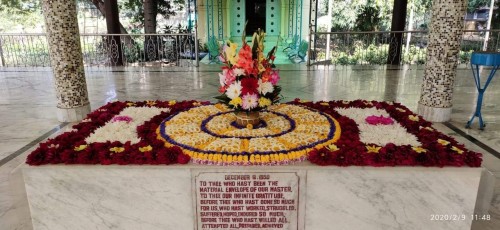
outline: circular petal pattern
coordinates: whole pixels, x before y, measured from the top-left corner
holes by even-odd
[[[233,112],[223,105],[217,104],[197,107],[173,115],[164,120],[157,130],[159,138],[164,141],[166,146],[179,146],[191,156],[196,163],[211,164],[234,164],[238,165],[259,164],[285,164],[304,160],[308,152],[315,148],[320,148],[334,143],[340,136],[340,128],[338,122],[329,115],[325,113],[309,108],[296,105],[284,104],[270,106],[267,111],[261,112],[262,123],[250,129],[246,127],[238,127],[235,123],[236,118]]]

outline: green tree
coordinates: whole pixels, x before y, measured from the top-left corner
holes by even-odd
[[[334,0],[332,10],[332,29],[335,31],[349,31],[356,30],[360,31],[385,30],[389,27],[391,15],[390,17],[392,2],[395,0],[353,0],[349,1],[339,0]],[[327,10],[328,0],[322,0],[319,5],[319,9],[318,10],[320,15],[327,15]]]
[[[40,2],[37,0],[0,0],[0,10],[6,10],[12,12],[10,13],[15,13],[28,14],[34,12],[38,10],[40,6]]]
[[[156,33],[156,29],[158,28],[156,17],[160,16],[165,19],[169,19],[170,17],[175,15],[175,11],[182,10],[185,2],[185,0],[125,0],[120,2],[120,11],[125,15],[130,18],[132,22],[137,23],[144,28],[145,33]]]
[[[467,11],[469,12],[473,12],[477,9],[483,6],[489,6],[491,1],[489,0],[469,0],[468,3]]]

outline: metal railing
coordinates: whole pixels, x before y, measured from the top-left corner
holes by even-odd
[[[130,66],[197,66],[198,62],[198,51],[197,47],[198,43],[195,39],[194,34],[188,33],[184,34],[132,34],[128,35],[120,34],[81,34],[80,38],[83,56],[84,66],[115,66],[119,65]],[[50,66],[50,62],[48,42],[45,34],[0,34],[0,66],[9,67],[41,67]]]
[[[308,63],[312,65],[316,64],[351,65],[383,65],[387,64],[389,60],[389,56],[394,57],[395,50],[390,50],[391,44],[397,43],[397,39],[401,39],[402,45],[401,58],[399,64],[407,64],[420,65],[425,64],[428,41],[428,31],[401,31],[395,32],[385,31],[383,32],[320,32],[311,34],[310,38],[313,43],[308,56]],[[469,63],[471,52],[485,50],[492,51],[500,51],[500,30],[465,30],[463,34],[461,46],[458,59],[459,64],[465,64]],[[485,37],[489,38],[485,43]],[[487,32],[490,36],[485,36]]]

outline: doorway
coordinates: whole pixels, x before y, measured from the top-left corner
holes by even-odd
[[[248,36],[252,36],[255,31],[259,28],[265,31],[266,29],[266,0],[249,0],[245,1],[245,8],[246,18],[248,22],[246,29],[246,35]]]

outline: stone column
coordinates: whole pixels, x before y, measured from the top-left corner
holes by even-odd
[[[47,39],[48,40],[51,64],[53,72],[57,99],[58,116],[58,120],[62,122],[75,122],[84,118],[86,114],[90,112],[90,107],[84,71],[77,17],[76,4],[76,0],[42,0],[42,8],[45,19]]]
[[[424,76],[418,108],[418,113],[427,120],[435,122],[441,122],[448,121],[451,116],[453,88],[457,65],[457,60],[462,37],[467,0],[434,0],[432,8],[432,17],[429,32],[429,36],[425,69]]]

